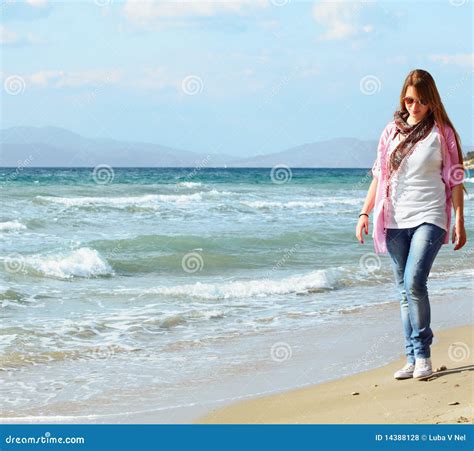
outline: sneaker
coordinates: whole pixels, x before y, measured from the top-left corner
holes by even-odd
[[[397,379],[405,379],[412,378],[415,368],[415,364],[411,363],[406,363],[404,367],[396,372],[394,374],[394,378]]]
[[[431,359],[429,358],[417,358],[416,361],[415,365],[415,369],[413,375],[414,378],[420,378],[429,376],[433,373],[432,368]]]

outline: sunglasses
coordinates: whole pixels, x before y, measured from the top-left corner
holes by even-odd
[[[425,100],[417,100],[411,97],[404,97],[403,99],[405,103],[409,106],[416,102],[423,106],[427,106],[429,102]]]

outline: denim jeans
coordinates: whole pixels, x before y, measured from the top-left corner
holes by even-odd
[[[401,316],[405,340],[405,351],[408,362],[414,363],[416,358],[427,358],[431,356],[430,349],[433,337],[433,333],[430,327],[431,314],[427,286],[427,279],[436,256],[441,247],[447,232],[435,224],[425,222],[415,227],[395,229],[386,228],[386,242],[388,252],[390,256],[397,289],[400,295]]]

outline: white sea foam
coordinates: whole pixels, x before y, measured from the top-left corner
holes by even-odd
[[[300,201],[292,201],[285,203],[281,202],[267,201],[241,201],[241,204],[245,205],[252,208],[263,209],[277,208],[281,209],[288,208],[311,208],[324,207],[324,202]]]
[[[63,205],[67,207],[100,206],[122,208],[133,206],[158,208],[162,204],[172,203],[179,204],[186,204],[192,202],[199,202],[208,197],[210,198],[226,196],[234,194],[230,192],[213,190],[208,191],[202,191],[191,194],[148,194],[140,196],[104,197],[66,197],[44,196],[36,196],[36,200],[41,203],[50,203]]]
[[[75,277],[88,277],[101,276],[113,274],[113,270],[104,258],[94,249],[84,247],[66,253],[62,253],[45,255],[36,255],[25,257],[25,266],[27,270],[31,268],[36,271],[47,277],[55,277],[63,279],[69,279]]]
[[[354,205],[360,204],[363,200],[357,199],[324,198],[316,201],[290,201],[286,202],[272,201],[241,201],[240,203],[249,207],[259,209],[269,209],[273,208],[284,209],[300,208],[309,209],[319,208],[331,206],[335,204]]]
[[[3,231],[8,231],[23,230],[27,229],[26,225],[25,225],[20,222],[16,220],[11,221],[1,222],[0,223],[0,231],[5,232]]]
[[[188,195],[154,195],[152,194],[140,196],[112,197],[75,197],[71,198],[48,196],[38,196],[36,197],[39,201],[55,203],[64,205],[68,207],[81,206],[109,206],[116,207],[139,206],[156,206],[157,203],[162,202],[168,202],[185,203],[191,201],[198,201],[202,200],[201,192]]]
[[[177,184],[179,187],[188,188],[193,188],[202,186],[202,183],[200,182],[181,182]]]
[[[307,274],[291,276],[283,279],[274,279],[266,278],[251,280],[237,281],[222,283],[205,283],[197,282],[194,284],[181,285],[170,287],[163,286],[138,290],[125,288],[115,290],[121,292],[134,293],[139,295],[154,294],[179,297],[183,296],[215,300],[220,299],[258,297],[265,297],[273,295],[301,292],[306,292],[311,289],[321,288],[326,289],[334,288],[338,280],[341,276],[342,268],[329,268],[331,269],[313,271]]]

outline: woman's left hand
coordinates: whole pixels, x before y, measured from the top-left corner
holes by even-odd
[[[462,248],[466,242],[467,240],[466,233],[463,220],[456,220],[455,225],[453,228],[452,239],[452,243],[455,243],[454,251]]]

